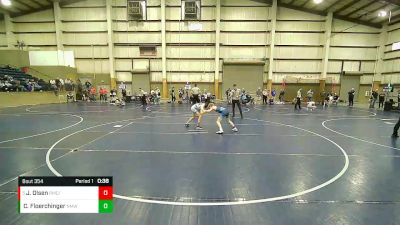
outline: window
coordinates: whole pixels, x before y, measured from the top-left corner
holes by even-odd
[[[155,46],[140,46],[139,48],[140,52],[140,56],[157,56],[157,51]]]
[[[146,11],[147,7],[146,0],[128,0],[127,3],[127,16],[128,20],[132,21],[133,20],[145,20],[147,19],[147,15]]]
[[[182,14],[181,16],[183,20],[200,20],[201,18],[201,4],[200,0],[182,0],[181,3],[181,10]]]

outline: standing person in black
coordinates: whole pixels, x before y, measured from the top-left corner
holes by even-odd
[[[173,86],[171,90],[170,89],[171,101],[173,103],[175,103],[176,99],[176,96],[175,89]]]
[[[193,105],[194,104],[202,102],[200,100],[199,94],[200,96],[200,88],[197,87],[197,84],[194,84],[194,86],[191,90],[192,97],[193,101]]]
[[[126,98],[127,94],[126,89],[122,89],[122,100],[126,102]]]
[[[263,92],[262,90],[263,104],[267,105],[268,103],[268,92],[270,92],[266,89],[265,88]]]
[[[380,94],[379,95],[379,103],[378,108],[384,107],[385,95],[386,94],[382,93]]]
[[[372,91],[372,95],[371,98],[372,96],[370,108],[375,108],[375,104],[378,98],[378,89],[374,90],[376,91]]]
[[[394,138],[398,138],[399,136],[398,135],[398,131],[400,127],[400,117],[394,128],[392,136]]]
[[[300,111],[301,109],[301,105],[302,93],[302,89],[300,88],[297,93],[297,95],[295,105],[295,110],[297,110],[297,107]]]
[[[231,91],[232,101],[232,116],[235,117],[235,105],[237,105],[239,109],[241,117],[243,120],[243,116],[241,106],[240,99],[241,93],[240,89],[237,88],[236,84],[233,85],[233,90]]]
[[[285,92],[284,90],[281,90],[279,96],[279,101],[283,103],[284,102],[284,98]]]
[[[354,101],[355,91],[353,87],[348,93],[349,106],[352,107],[354,103]]]
[[[230,103],[231,105],[230,93],[231,95],[231,90],[232,89],[228,88],[225,93],[226,94],[226,98],[229,106]]]

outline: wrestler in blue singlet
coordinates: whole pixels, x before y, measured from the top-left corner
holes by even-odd
[[[229,112],[226,108],[222,107],[217,107],[217,109],[215,111],[220,114],[220,117],[224,118],[228,118],[229,116]]]

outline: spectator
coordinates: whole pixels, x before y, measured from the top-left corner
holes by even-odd
[[[70,92],[68,92],[67,97],[67,103],[72,102],[76,101],[74,99],[74,98],[73,94]]]
[[[147,98],[147,93],[141,88],[139,88],[139,95],[141,99],[142,106],[146,106],[147,105],[146,96]]]
[[[159,104],[160,104],[161,92],[159,88],[157,87],[155,91],[156,95],[156,102],[154,103]]]
[[[184,92],[183,88],[179,88],[178,93],[178,102],[181,104],[183,100]]]
[[[91,87],[92,85],[88,80],[85,82],[85,86],[87,90],[88,88],[88,91]]]
[[[301,103],[302,93],[302,89],[300,88],[297,93],[296,101],[295,106],[295,110],[297,110],[297,107],[300,111],[301,109]]]
[[[268,102],[268,93],[267,89],[264,89],[262,93],[263,100],[263,104],[267,104]]]
[[[378,98],[378,89],[377,89],[373,91],[372,92],[371,97],[371,101],[370,108],[375,108],[375,104]]]
[[[115,104],[117,99],[117,95],[116,90],[115,91],[114,89],[110,91],[110,104]]]
[[[125,103],[126,101],[127,92],[125,88],[122,88],[121,91],[122,95],[122,99]]]
[[[103,101],[106,102],[107,102],[108,96],[107,98],[108,92],[106,88],[103,88]]]
[[[239,109],[241,117],[243,120],[243,116],[240,101],[240,96],[241,92],[240,89],[237,88],[236,84],[233,85],[233,90],[231,91],[232,97],[232,116],[235,117],[235,105],[237,105]]]
[[[104,98],[104,89],[101,87],[100,86],[99,93],[100,102],[103,102]]]
[[[285,92],[283,89],[280,91],[279,98],[279,100],[282,104],[284,102],[284,98]]]
[[[90,101],[91,101],[95,102],[96,100],[96,96],[97,92],[95,87],[93,85],[90,89]]]
[[[257,100],[257,101],[261,101],[263,93],[263,92],[260,87],[259,87],[256,92]]]
[[[347,106],[352,107],[354,105],[354,101],[355,91],[353,87],[348,93],[348,95],[349,105]]]
[[[200,90],[197,86],[197,84],[194,84],[194,86],[191,90],[192,97],[193,101],[192,104],[200,103],[200,100],[199,96],[200,94]]]
[[[334,93],[333,99],[332,103],[336,105],[337,107],[339,100],[340,102],[340,98],[338,94],[336,93]]]
[[[57,79],[55,80],[56,84],[57,91],[60,91],[61,89],[61,84],[60,79]]]
[[[383,108],[384,106],[385,96],[385,92],[384,94],[383,92],[379,94],[379,104],[378,108],[382,108],[381,107]]]
[[[272,99],[272,104],[275,100],[276,95],[276,91],[274,87],[271,92],[271,97],[270,102],[270,104]]]
[[[231,90],[232,89],[228,88],[225,93],[228,105],[229,104],[231,104],[230,97]]]
[[[324,106],[324,105],[326,94],[325,90],[322,90],[320,93],[321,105]]]
[[[312,101],[314,92],[313,92],[311,88],[307,93],[307,101],[310,102]]]
[[[64,89],[64,80],[60,78],[59,80],[60,82],[60,91],[63,91]]]
[[[173,86],[170,91],[171,101],[171,103],[175,103],[176,99],[176,96],[175,89]]]
[[[329,106],[330,100],[330,96],[332,96],[328,93],[327,92],[324,98],[323,104],[323,108],[327,108]]]

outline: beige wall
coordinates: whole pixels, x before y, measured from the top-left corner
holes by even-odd
[[[201,83],[208,87],[214,82],[214,71],[217,67],[222,74],[222,61],[234,59],[250,59],[265,60],[268,56],[271,40],[271,5],[247,0],[221,0],[221,34],[220,63],[215,63],[216,0],[202,0],[202,16],[200,22],[180,21],[180,0],[166,0],[166,53],[167,57],[166,66],[168,83],[182,83],[187,81]],[[274,83],[281,83],[283,79],[293,79],[302,78],[313,85],[318,83],[323,69],[322,65],[326,17],[285,8],[278,7],[274,59],[274,64],[264,66],[264,82],[271,78]],[[112,19],[115,65],[115,72],[118,80],[130,82],[132,69],[150,65],[151,80],[156,84],[162,82],[161,37],[161,13],[160,0],[148,0],[147,21],[128,22],[126,12],[126,0],[112,0]],[[110,74],[107,32],[106,0],[87,0],[63,6],[61,10],[62,39],[65,50],[73,50],[76,58],[77,73],[83,75]],[[364,74],[361,79],[361,84],[370,84],[373,79],[377,49],[379,42],[379,29],[334,19],[332,25],[332,32],[328,68],[327,87],[331,82],[340,83],[339,76],[343,63],[345,71],[361,69]],[[24,40],[30,49],[57,50],[53,9],[44,11],[19,17],[13,19],[17,39]],[[399,52],[386,52],[385,57],[385,81],[399,82]],[[157,45],[157,55],[153,57],[142,57],[139,53],[139,45],[144,43]],[[399,24],[389,26],[388,44],[399,39]],[[189,31],[190,23],[198,23],[202,25],[202,31]],[[0,46],[4,44],[4,24],[0,22]],[[267,72],[269,67],[273,67],[273,75],[268,79]],[[215,88],[206,88],[213,91]]]
[[[65,94],[64,96],[57,96],[52,92],[14,92],[8,93],[4,92],[0,92],[0,108],[11,107],[21,106],[26,105],[31,105],[44,104],[66,102],[65,98]]]
[[[31,66],[28,73],[36,77],[46,80],[61,78],[63,79],[68,78],[74,80],[76,80],[77,76],[77,72],[75,68],[68,67],[62,66]]]
[[[399,23],[388,26],[388,33],[387,40],[385,48],[384,63],[383,77],[382,82],[386,84],[389,83],[397,84],[400,83],[400,50],[394,51],[392,51],[392,44],[396,42],[400,42],[400,22],[397,22]]]
[[[30,65],[29,60],[29,54],[27,51],[13,50],[0,50],[0,65],[10,65],[16,67],[23,67],[28,66]]]

